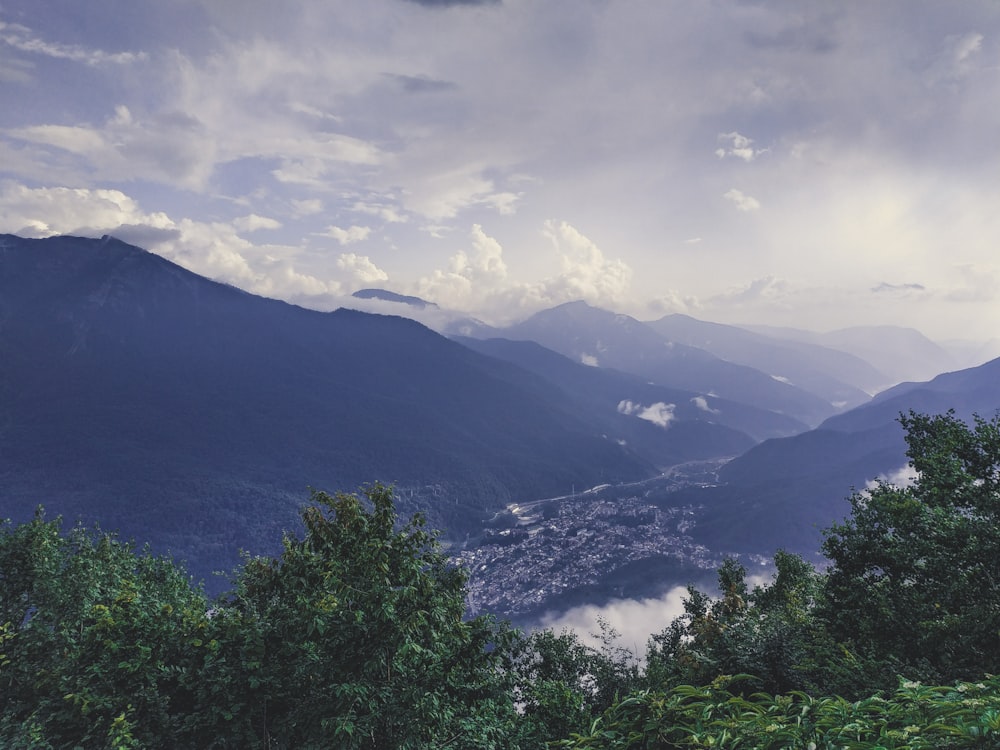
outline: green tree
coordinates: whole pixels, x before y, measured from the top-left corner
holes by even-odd
[[[63,536],[59,520],[46,521],[40,510],[32,521],[17,527],[5,522],[0,533],[0,742],[4,747],[73,748],[182,747],[177,718],[195,709],[183,682],[188,662],[187,644],[207,623],[205,597],[170,560],[140,553],[109,535],[76,527]]]
[[[727,682],[733,690],[780,692],[799,690],[853,694],[866,688],[857,681],[855,660],[835,643],[820,616],[825,576],[799,556],[781,550],[776,554],[773,578],[769,584],[748,587],[745,568],[734,560],[726,560],[719,570],[720,597],[715,599],[691,587],[684,602],[685,613],[649,640],[644,681],[651,689],[662,689],[683,685],[707,685],[721,676],[748,675],[753,677]]]
[[[516,676],[515,694],[521,709],[516,735],[520,745],[526,748],[545,747],[547,742],[585,729],[591,721],[618,700],[639,686],[640,670],[636,655],[618,643],[619,634],[604,620],[599,620],[600,633],[594,635],[601,641],[599,648],[586,645],[575,633],[566,630],[559,634],[547,629],[538,630],[523,638],[516,644],[513,668]]]
[[[238,576],[235,589],[212,616],[212,629],[218,633],[218,649],[206,653],[203,672],[212,671],[200,682],[203,702],[217,707],[206,730],[218,746],[276,748],[414,748],[418,747],[503,748],[515,717],[507,663],[513,633],[486,618],[463,620],[466,576],[450,564],[419,515],[399,529],[390,488],[375,484],[363,495],[314,493],[302,516],[306,531],[302,538],[286,536],[280,558],[248,558]]]
[[[834,636],[845,643],[869,667],[869,679],[886,687],[893,685],[898,672],[917,679],[940,681],[970,679],[1000,671],[1000,416],[989,421],[977,416],[969,426],[951,412],[933,417],[912,412],[899,418],[906,431],[907,454],[918,478],[911,487],[898,487],[883,482],[870,491],[853,494],[851,518],[829,529],[822,549],[831,561],[826,586],[825,617]]]

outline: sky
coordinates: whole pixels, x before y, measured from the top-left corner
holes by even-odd
[[[216,280],[318,309],[334,309],[358,288],[382,287],[496,324],[515,322],[540,309],[578,299],[645,320],[676,312],[723,323],[784,325],[821,330],[868,324],[912,325],[937,340],[994,338],[1000,326],[1000,7],[996,0],[844,0],[257,0],[0,0],[0,231],[27,236],[112,234]]]

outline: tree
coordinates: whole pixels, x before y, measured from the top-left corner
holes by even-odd
[[[682,685],[706,685],[724,676],[730,689],[738,691],[781,693],[794,690],[823,694],[864,695],[868,687],[859,678],[857,660],[835,642],[822,619],[825,575],[800,556],[780,550],[775,556],[772,582],[749,588],[744,567],[734,560],[726,560],[719,570],[719,588],[722,596],[716,599],[691,587],[684,602],[685,613],[649,640],[644,678],[648,687],[657,691]]]
[[[636,655],[618,643],[619,634],[604,619],[599,619],[600,634],[593,634],[602,642],[599,648],[588,646],[572,631],[557,633],[547,629],[538,630],[516,642],[513,667],[516,678],[515,694],[521,709],[517,730],[517,739],[522,747],[545,747],[547,742],[585,729],[593,719],[622,697],[638,687],[640,671]]]
[[[831,561],[826,586],[825,615],[832,633],[870,665],[872,680],[891,687],[898,671],[917,679],[940,681],[970,679],[1000,671],[1000,415],[988,420],[976,416],[969,426],[951,412],[933,417],[912,412],[899,418],[906,432],[907,454],[918,477],[912,486],[900,487],[882,482],[870,491],[855,493],[851,499],[852,517],[828,530],[822,549]]]
[[[206,657],[203,673],[210,668],[214,676],[201,680],[202,700],[219,707],[206,734],[230,739],[215,746],[278,748],[406,748],[415,747],[484,748],[501,747],[515,717],[506,665],[512,633],[487,618],[463,619],[466,576],[450,564],[419,515],[399,529],[390,488],[376,485],[365,490],[363,499],[356,495],[315,493],[302,515],[306,531],[301,539],[286,535],[280,558],[248,558],[238,576],[234,593],[221,603],[211,620],[220,646]]]
[[[0,743],[5,747],[71,748],[82,747],[159,747],[182,746],[179,717],[190,713],[194,707],[183,679],[190,661],[188,645],[206,625],[206,598],[170,560],[137,553],[131,545],[119,542],[114,536],[77,527],[63,536],[60,520],[46,521],[40,509],[33,520],[16,528],[5,522],[0,533]]]

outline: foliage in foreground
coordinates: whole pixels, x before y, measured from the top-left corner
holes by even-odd
[[[0,746],[12,748],[312,748],[417,748],[440,744],[455,748],[500,748],[515,716],[508,680],[511,632],[486,618],[463,621],[465,577],[449,563],[419,518],[398,530],[389,489],[375,485],[363,500],[354,495],[317,493],[303,515],[304,537],[286,537],[281,558],[249,558],[237,575],[234,592],[212,606],[171,562],[140,553],[110,537],[76,529],[62,537],[58,522],[41,518],[3,533],[0,544]]]
[[[696,748],[753,748],[763,750],[794,748],[814,750],[922,750],[934,748],[994,748],[1000,746],[1000,679],[993,677],[978,683],[960,683],[952,687],[933,687],[904,681],[890,698],[872,697],[854,702],[837,697],[814,698],[800,691],[778,696],[761,693],[745,695],[728,691],[724,685],[732,678],[718,678],[708,687],[678,686],[666,692],[644,690],[630,695],[593,721],[589,729],[555,745],[576,750],[609,750],[613,748],[677,749]]]
[[[751,589],[743,566],[728,560],[719,571],[720,599],[691,589],[682,615],[650,640],[644,668],[605,631],[602,648],[589,648],[573,634],[542,631],[526,636],[488,618],[463,619],[466,578],[447,559],[419,516],[400,527],[389,488],[376,485],[357,495],[316,493],[302,515],[303,535],[286,537],[279,558],[248,558],[234,576],[232,592],[212,603],[174,563],[97,532],[76,528],[66,533],[40,513],[29,524],[0,526],[0,746],[12,748],[455,748],[843,748],[854,749],[1000,747],[1000,680],[986,675],[1000,673],[1000,419],[966,425],[950,414],[932,417],[912,414],[901,418],[918,481],[906,489],[884,484],[852,497],[853,516],[829,530],[824,548],[832,563],[822,573],[795,555],[778,553],[772,583]]]

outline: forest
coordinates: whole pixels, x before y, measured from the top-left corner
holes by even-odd
[[[0,745],[7,748],[737,748],[947,748],[1000,746],[1000,500],[1000,415],[965,423],[953,414],[928,415],[911,412],[900,416],[916,481],[907,487],[881,483],[851,495],[851,515],[824,532],[822,567],[779,550],[770,583],[752,586],[742,565],[730,559],[718,570],[719,597],[689,588],[683,615],[652,636],[641,658],[619,645],[611,628],[603,628],[601,648],[587,646],[571,632],[525,632],[488,616],[469,618],[465,611],[465,572],[452,565],[420,515],[400,520],[391,488],[375,483],[354,494],[313,492],[296,534],[286,534],[278,556],[244,558],[224,595],[210,598],[179,564],[95,528],[71,527],[38,511],[32,521],[0,527]]]

